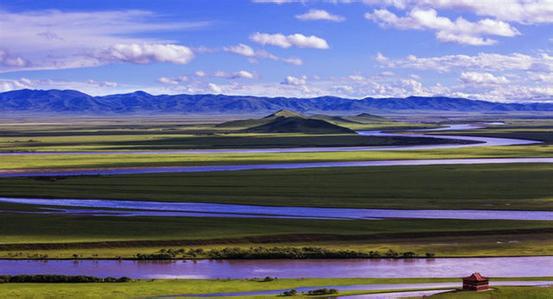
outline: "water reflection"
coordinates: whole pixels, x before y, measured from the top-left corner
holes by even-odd
[[[388,278],[409,277],[462,277],[471,272],[481,272],[492,277],[522,277],[553,276],[553,257],[549,256],[541,257],[508,257],[486,258],[446,258],[424,259],[344,259],[294,260],[201,260],[195,262],[187,261],[161,261],[99,260],[95,261],[85,260],[77,262],[69,260],[52,260],[48,261],[26,260],[0,260],[0,274],[48,274],[87,275],[103,277],[110,276],[124,276],[147,279],[158,278],[174,278],[239,279],[270,276],[282,278],[337,277],[351,278],[360,277]]]

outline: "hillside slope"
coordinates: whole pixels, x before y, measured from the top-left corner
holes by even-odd
[[[247,132],[264,133],[293,133],[316,134],[354,134],[355,131],[344,127],[338,126],[322,120],[316,119],[309,119],[298,117],[278,117],[268,123],[243,130]]]

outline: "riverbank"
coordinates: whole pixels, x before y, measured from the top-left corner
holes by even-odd
[[[4,212],[0,220],[0,258],[132,258],[139,254],[152,254],[164,249],[221,249],[227,247],[249,248],[253,246],[274,247],[298,247],[313,246],[333,250],[378,251],[415,252],[418,256],[430,252],[438,256],[512,256],[553,255],[553,245],[550,240],[553,233],[553,223],[549,221],[454,220],[427,219],[347,220],[222,218],[178,217],[98,217],[87,215],[66,215],[28,214],[25,210]],[[11,205],[3,208],[21,208]]]
[[[135,205],[140,206],[140,201],[173,202],[189,202],[281,206],[395,209],[520,210],[553,210],[553,202],[551,198],[551,178],[553,174],[553,164],[487,164],[483,165],[454,165],[326,168],[306,169],[275,169],[221,172],[204,172],[156,174],[37,178],[0,178],[1,197],[42,198],[107,199],[138,201]]]

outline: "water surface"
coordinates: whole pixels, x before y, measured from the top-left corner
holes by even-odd
[[[308,219],[335,219],[350,220],[398,218],[419,219],[448,219],[481,220],[553,220],[553,211],[486,210],[418,210],[394,209],[335,208],[248,205],[186,202],[163,202],[132,200],[73,199],[8,198],[0,196],[0,202],[53,207],[70,207],[91,208],[93,209],[45,209],[44,213],[72,214],[102,216],[135,216],[196,217],[255,218],[285,218]]]
[[[174,279],[178,278],[215,279],[242,279],[267,276],[283,278],[330,278],[334,277],[351,278],[371,277],[375,278],[462,277],[474,272],[479,272],[492,277],[526,277],[553,276],[553,256],[542,257],[507,257],[485,258],[446,258],[424,259],[326,259],[304,260],[219,260],[175,261],[85,260],[80,261],[64,260],[39,261],[35,260],[0,260],[0,275],[38,274],[88,275],[101,277],[114,276],[126,276],[137,279]]]
[[[221,172],[234,171],[259,170],[292,169],[326,168],[347,167],[368,167],[391,166],[420,166],[443,165],[467,165],[490,164],[514,164],[537,163],[553,163],[553,157],[551,158],[478,158],[456,159],[429,159],[407,160],[382,160],[360,161],[326,162],[273,163],[269,164],[251,164],[229,165],[193,166],[142,167],[114,168],[84,169],[67,169],[57,170],[53,169],[39,170],[0,170],[0,178],[5,177],[27,177],[68,176],[103,175],[121,175],[144,174],[171,173]]]

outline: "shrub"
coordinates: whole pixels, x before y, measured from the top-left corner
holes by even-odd
[[[297,295],[298,292],[296,291],[298,290],[292,289],[291,290],[285,291],[280,295],[285,296],[293,296]]]
[[[122,277],[118,278],[108,277],[104,278],[88,276],[78,276],[56,275],[2,275],[0,278],[0,283],[113,283],[128,282],[132,280],[127,277]]]
[[[162,249],[155,253],[141,254],[136,254],[135,258],[141,260],[169,260],[181,258],[193,258],[206,257],[212,259],[324,259],[329,258],[333,259],[366,258],[414,258],[418,257],[416,253],[411,251],[403,252],[397,252],[391,249],[386,252],[382,253],[375,251],[335,250],[318,247],[252,247],[248,248],[232,247],[227,247],[220,249],[213,249],[209,250],[197,249]],[[434,257],[434,254],[426,253],[425,257]]]
[[[212,259],[277,259],[281,258],[294,259],[305,259],[328,258],[370,258],[375,257],[374,252],[368,253],[358,251],[346,250],[332,250],[315,247],[304,247],[300,248],[292,247],[274,247],[270,248],[260,247],[252,247],[247,249],[235,248],[213,249],[206,252],[207,256]]]

